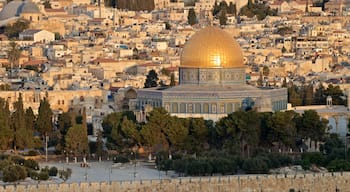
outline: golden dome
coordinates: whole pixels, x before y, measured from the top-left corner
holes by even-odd
[[[243,54],[241,49],[238,43],[226,32],[221,29],[216,27],[208,26],[193,35],[184,46],[181,57],[181,67],[198,68],[244,68],[243,58]]]

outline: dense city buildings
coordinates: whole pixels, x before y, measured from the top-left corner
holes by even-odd
[[[89,124],[95,118],[99,119],[109,113],[134,109],[137,114],[151,106],[162,106],[172,114],[185,117],[204,117],[215,120],[241,108],[251,99],[258,111],[277,111],[286,109],[287,102],[293,106],[315,104],[325,104],[327,95],[321,98],[322,102],[315,101],[315,94],[319,87],[326,87],[331,84],[339,87],[343,92],[343,102],[348,89],[348,55],[349,51],[348,12],[348,1],[330,1],[326,2],[310,1],[260,1],[230,0],[225,2],[201,0],[195,2],[162,0],[152,1],[147,6],[138,1],[132,1],[129,5],[121,0],[119,6],[111,1],[100,2],[59,0],[55,1],[21,1],[16,0],[9,2],[1,1],[0,24],[2,26],[0,58],[1,66],[0,70],[1,84],[8,88],[0,95],[12,104],[21,92],[24,99],[24,105],[38,109],[38,102],[48,93],[51,106],[59,113],[76,107],[89,109]],[[203,52],[208,45],[215,49],[233,45],[241,48],[234,50],[224,50],[225,57],[235,57],[240,61],[226,61],[227,65],[219,67],[207,63],[224,62],[207,52]],[[300,87],[295,91],[302,100],[302,86],[311,85],[314,98],[308,98],[301,103],[292,98],[290,90],[288,102],[285,96],[286,88],[280,88],[292,86]],[[214,39],[220,38],[221,34],[207,34],[200,41],[208,43],[192,42],[191,36],[208,30],[207,25],[222,29],[231,40]],[[151,69],[158,74],[157,88],[143,89],[146,81],[146,76]],[[167,87],[171,82],[172,74],[176,87]],[[232,56],[232,52],[242,52],[242,56]],[[197,100],[195,94],[201,95],[202,101]],[[11,48],[10,42],[14,42],[18,45]],[[15,51],[19,52],[16,57],[11,56]],[[208,102],[214,98],[218,98],[217,102]]]

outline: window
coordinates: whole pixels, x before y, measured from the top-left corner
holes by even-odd
[[[211,112],[213,113],[217,113],[217,108],[216,104],[211,104]]]
[[[193,105],[192,104],[188,104],[188,111],[186,112],[190,113],[193,113]]]
[[[183,103],[181,103],[180,106],[180,113],[186,113],[186,105]]]
[[[178,104],[177,103],[173,103],[172,106],[172,112],[174,113],[178,113]]]

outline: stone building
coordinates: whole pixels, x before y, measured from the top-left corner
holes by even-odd
[[[194,34],[185,45],[180,59],[179,76],[179,85],[165,89],[160,87],[141,89],[137,91],[137,99],[130,100],[130,108],[140,112],[138,115],[139,120],[144,120],[145,116],[143,112],[148,106],[157,107],[164,107],[171,115],[175,115],[179,117],[201,117],[215,121],[224,116],[235,111],[250,108],[255,108],[259,111],[279,111],[287,108],[287,89],[283,88],[278,89],[266,88],[258,88],[246,84],[246,79],[245,66],[243,62],[243,53],[238,43],[227,32],[215,27],[209,26]]]

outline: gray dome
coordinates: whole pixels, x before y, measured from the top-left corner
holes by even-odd
[[[33,3],[29,0],[30,1],[22,1],[14,0],[4,6],[0,13],[0,21],[3,20],[5,20],[11,18],[20,16],[21,13],[40,13],[40,11],[38,7]]]
[[[30,1],[26,1],[22,9],[22,13],[40,13],[40,11],[37,5]]]

